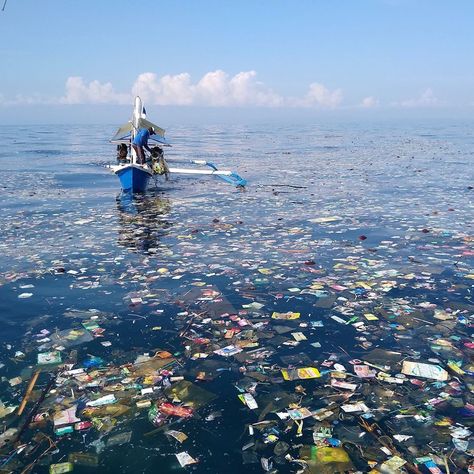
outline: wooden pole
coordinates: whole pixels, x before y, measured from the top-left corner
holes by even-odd
[[[35,385],[40,372],[41,371],[37,370],[30,381],[24,396],[17,413],[19,417],[21,415],[30,397],[33,389]]]

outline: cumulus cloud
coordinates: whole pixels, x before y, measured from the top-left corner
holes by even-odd
[[[144,73],[139,75],[132,88],[133,93],[139,95],[147,102],[162,105],[196,105],[219,106],[277,106],[283,104],[283,99],[268,88],[262,83],[256,80],[256,71],[241,72],[232,77],[220,69],[206,74],[194,85],[188,73],[173,75],[167,75],[160,78],[155,73]]]
[[[439,99],[435,96],[433,90],[430,88],[426,88],[421,94],[418,98],[403,100],[404,101],[394,103],[395,106],[406,108],[431,107],[435,107],[441,105]]]
[[[35,93],[18,95],[10,97],[0,94],[0,106],[34,105],[111,104],[129,105],[135,95],[140,95],[146,104],[186,106],[239,107],[281,107],[327,109],[335,109],[341,106],[344,92],[340,89],[330,89],[320,82],[311,83],[305,95],[300,97],[282,96],[257,79],[257,73],[253,70],[240,72],[232,76],[221,69],[205,73],[198,81],[193,81],[189,73],[159,76],[152,72],[145,72],[138,75],[129,91],[123,92],[116,91],[112,83],[93,80],[88,82],[79,76],[72,76],[66,79],[64,95],[53,97]],[[427,88],[418,97],[390,103],[393,107],[410,108],[436,107],[446,105],[438,99],[431,88]],[[356,107],[368,109],[378,107],[380,100],[372,96],[366,96]]]
[[[379,100],[375,98],[372,96],[368,96],[363,99],[360,105],[360,107],[365,108],[374,108],[379,106]]]
[[[85,83],[82,77],[72,76],[67,79],[65,88],[66,92],[64,96],[59,99],[59,103],[66,104],[82,104],[105,103],[117,103],[121,104],[130,103],[131,98],[131,94],[124,94],[115,92],[111,83],[109,82],[103,84],[96,80],[94,80],[88,83]]]
[[[341,104],[343,97],[342,90],[338,89],[331,91],[327,87],[320,83],[311,83],[309,89],[305,96],[301,98],[290,98],[285,100],[285,104],[292,107],[319,108],[325,108],[334,109]]]
[[[159,76],[152,72],[146,72],[139,75],[134,82],[129,92],[117,92],[110,81],[103,83],[97,80],[86,81],[81,76],[71,76],[66,81],[64,95],[46,98],[36,95],[18,96],[9,100],[0,96],[0,105],[45,104],[131,104],[134,95],[140,95],[146,103],[159,105],[233,107],[283,107],[336,108],[341,104],[343,98],[341,89],[331,90],[324,85],[316,82],[311,84],[305,96],[298,98],[281,96],[256,78],[257,74],[254,70],[240,72],[232,76],[220,69],[204,74],[198,81],[193,81],[189,73]]]
[[[0,105],[10,106],[21,105],[52,105],[65,104],[69,105],[76,104],[102,104],[106,103],[125,104],[130,104],[133,97],[130,93],[117,93],[110,82],[104,83],[100,83],[97,79],[87,83],[80,76],[71,76],[66,80],[65,89],[65,95],[58,97],[49,97],[35,93],[28,95],[18,94],[12,98],[8,99],[4,96],[0,94]]]
[[[342,90],[338,89],[331,91],[322,84],[318,83],[312,83],[309,88],[309,92],[307,93],[306,100],[307,105],[312,106],[318,106],[330,108],[334,108],[338,106],[342,101],[343,97]]]
[[[133,95],[140,95],[146,103],[153,103],[161,105],[190,105],[193,101],[193,95],[190,75],[186,73],[179,74],[174,76],[166,75],[160,78],[154,73],[147,72],[139,75],[132,88]]]

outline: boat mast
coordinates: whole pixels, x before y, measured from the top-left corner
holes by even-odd
[[[139,96],[136,96],[135,101],[133,114],[132,121],[131,141],[133,142],[133,140],[138,132],[139,122],[142,112],[142,102]],[[132,156],[132,164],[137,164],[137,155],[132,146],[131,152]]]

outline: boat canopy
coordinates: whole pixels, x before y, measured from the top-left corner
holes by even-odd
[[[165,130],[153,123],[149,121],[142,117],[138,118],[138,129],[144,128],[148,128],[153,127],[155,131],[155,134],[150,136],[149,141],[169,146],[169,142],[164,138]],[[114,136],[111,140],[111,143],[119,144],[120,143],[130,143],[131,133],[133,129],[133,125],[131,120],[120,127],[117,131]]]

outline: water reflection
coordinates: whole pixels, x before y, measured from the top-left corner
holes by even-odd
[[[161,244],[160,239],[167,234],[168,230],[173,224],[168,218],[171,207],[169,199],[159,196],[151,194],[134,196],[122,193],[116,197],[119,227],[118,244],[136,252],[155,253]]]

